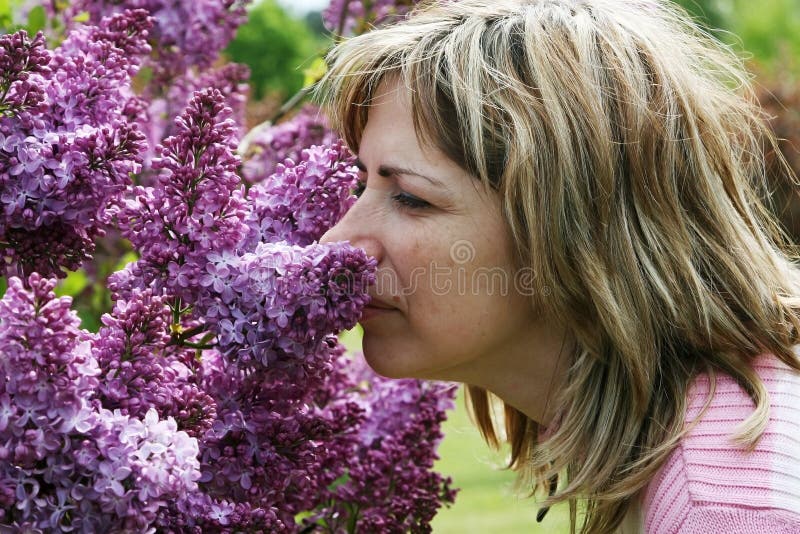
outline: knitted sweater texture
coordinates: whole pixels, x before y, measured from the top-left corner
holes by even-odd
[[[754,451],[750,452],[736,444],[732,438],[737,426],[753,412],[754,404],[744,390],[729,376],[718,374],[715,390],[707,411],[676,448],[646,489],[643,504],[644,531],[648,534],[692,533],[757,534],[800,534],[800,375],[772,356],[760,356],[755,363],[755,368],[768,390],[770,408],[768,425]],[[711,383],[707,376],[701,375],[693,383],[688,393],[686,418],[687,424],[697,419],[711,391]]]

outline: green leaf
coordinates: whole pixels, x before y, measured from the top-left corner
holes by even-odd
[[[153,71],[152,67],[148,66],[143,66],[136,75],[134,81],[134,87],[144,87],[148,85],[151,81],[153,77]],[[165,112],[164,118],[166,118],[166,112]]]
[[[89,21],[90,19],[90,15],[88,11],[82,11],[73,17],[73,21],[75,22],[84,23]]]
[[[16,31],[13,14],[15,5],[14,7],[12,0],[0,0],[0,33],[6,32],[9,33]]]
[[[40,31],[44,30],[46,25],[47,19],[45,10],[43,6],[37,6],[32,8],[28,15],[28,19],[26,27],[29,34],[33,35]]]
[[[12,11],[11,10],[11,5],[10,0],[0,0],[0,20],[10,19]]]
[[[303,70],[304,78],[303,86],[306,87],[315,83],[323,77],[327,70],[327,65],[323,57],[317,57],[311,64],[309,67]]]
[[[71,296],[73,297],[81,293],[89,284],[89,280],[84,271],[69,272],[66,278],[61,281],[56,288],[55,291],[58,296]]]
[[[338,336],[339,342],[344,345],[348,353],[360,352],[362,348],[363,329],[359,323],[353,329],[340,332]]]
[[[334,491],[339,487],[343,485],[348,483],[351,479],[349,473],[345,473],[335,480],[328,486],[327,491]]]
[[[95,333],[99,331],[102,326],[100,319],[97,314],[90,310],[80,308],[76,310],[79,317],[81,321],[81,328]]]

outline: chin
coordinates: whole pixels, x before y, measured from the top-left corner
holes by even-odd
[[[364,350],[364,356],[367,363],[372,370],[379,375],[386,378],[396,379],[409,378],[409,377],[394,365],[392,363],[385,355],[377,354],[373,351]]]
[[[378,374],[386,378],[396,379],[411,378],[418,378],[417,373],[410,369],[406,358],[398,357],[393,351],[382,344],[370,343],[366,335],[363,341],[363,352],[365,360],[372,370]]]

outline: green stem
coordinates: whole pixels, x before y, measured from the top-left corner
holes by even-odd
[[[274,124],[300,103],[311,91],[318,80],[315,80],[315,82],[302,88],[293,95],[290,99],[286,101],[272,117],[267,121],[271,124]]]
[[[185,331],[181,333],[177,336],[178,341],[182,342],[187,340],[194,336],[199,334],[205,331],[207,327],[207,324],[202,324]]]
[[[214,344],[206,344],[186,342],[183,342],[181,345],[185,347],[200,350],[205,350],[214,348],[218,345]]]

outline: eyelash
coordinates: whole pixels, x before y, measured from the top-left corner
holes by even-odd
[[[405,193],[399,193],[392,197],[393,201],[402,207],[408,209],[424,209],[430,207],[429,203],[412,195]]]
[[[392,196],[392,200],[403,208],[406,209],[423,209],[431,206],[428,202],[407,193],[399,193]],[[358,198],[360,198],[366,187],[366,185],[364,181],[359,180],[355,188],[353,189],[352,194]]]

